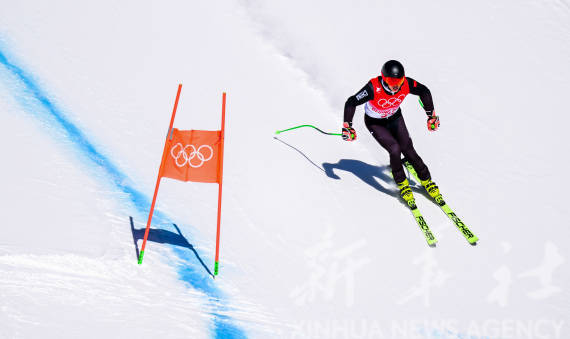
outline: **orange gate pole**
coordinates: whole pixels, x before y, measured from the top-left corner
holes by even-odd
[[[182,84],[179,84],[170,123],[166,139],[162,157],[159,169],[157,181],[155,187],[153,198],[145,232],[140,254],[139,257],[138,264],[142,264],[144,253],[145,248],[149,233],[150,227],[155,205],[161,177],[167,153],[167,148],[172,134],[172,130],[179,99],[181,92]]]
[[[223,171],[224,146],[225,130],[225,114],[226,98],[226,94],[227,93],[223,92],[222,105],[222,111],[221,134],[221,146],[220,151],[219,182],[218,204],[217,219],[216,245],[215,259],[214,278],[218,275],[219,267],[219,252],[220,234],[221,212],[222,193]]]

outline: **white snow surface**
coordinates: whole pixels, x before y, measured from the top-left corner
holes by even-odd
[[[445,1],[282,1],[228,0],[213,2],[185,1],[31,1],[5,2],[0,13],[0,149],[1,155],[0,338],[508,338],[570,338],[569,226],[565,193],[570,192],[567,132],[570,121],[566,99],[570,85],[570,4],[567,0]],[[360,106],[353,120],[359,139],[352,143],[305,128],[274,136],[276,130],[309,123],[328,131],[339,132],[345,100],[379,72],[382,63],[391,58],[403,61],[407,75],[430,87],[442,126],[435,134],[426,130],[424,113],[413,95],[401,105],[411,137],[450,206],[481,240],[471,247],[443,212],[416,187],[417,204],[439,241],[436,248],[429,248],[389,175],[388,155],[366,131]],[[178,82],[184,84],[175,124],[178,129],[219,129],[222,91],[227,91],[226,133],[220,276],[212,280],[215,243],[217,185],[162,180],[153,229],[164,241],[149,241],[142,266],[136,263]],[[181,235],[190,246],[180,246]]]

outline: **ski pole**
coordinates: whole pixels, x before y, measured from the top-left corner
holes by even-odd
[[[292,127],[287,129],[281,130],[276,131],[276,134],[280,134],[280,133],[296,129],[304,127],[310,127],[315,129],[320,132],[324,134],[329,135],[341,136],[343,134],[339,133],[332,133],[326,132],[312,125],[300,125],[298,126]]]

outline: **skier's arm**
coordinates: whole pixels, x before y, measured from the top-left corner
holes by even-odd
[[[407,79],[409,86],[411,94],[418,95],[428,116],[432,116],[434,111],[434,107],[432,98],[430,90],[424,85],[418,82],[413,79],[408,77]]]
[[[373,99],[374,95],[373,87],[371,82],[368,82],[363,88],[354,95],[348,98],[345,104],[344,111],[344,122],[347,122],[351,124],[355,113],[356,107],[367,102],[368,101]]]

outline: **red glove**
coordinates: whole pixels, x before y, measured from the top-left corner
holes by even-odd
[[[440,124],[439,117],[434,114],[430,116],[429,115],[427,122],[427,127],[429,131],[435,131],[439,128]]]
[[[347,122],[344,122],[343,125],[342,132],[342,136],[343,140],[348,141],[353,141],[357,138],[355,130],[352,128],[351,123]]]

